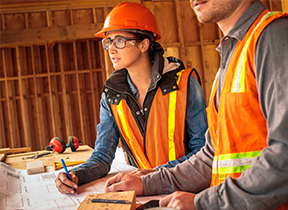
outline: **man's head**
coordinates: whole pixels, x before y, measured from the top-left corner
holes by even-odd
[[[252,3],[257,0],[190,0],[191,8],[193,9],[197,16],[199,22],[206,23],[217,23],[221,29],[224,33],[230,30],[232,28],[235,23]]]
[[[243,0],[189,0],[192,8],[196,14],[199,21],[199,22],[208,23],[216,23],[224,19],[229,18],[229,16],[236,11],[239,6],[243,3]]]

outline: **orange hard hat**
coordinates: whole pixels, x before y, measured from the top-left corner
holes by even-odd
[[[144,31],[149,31],[155,34],[155,40],[159,40],[161,38],[159,29],[158,28],[157,22],[153,14],[143,5],[139,3],[124,2],[117,5],[107,16],[104,23],[103,29],[94,35],[103,38],[107,38],[107,32],[117,30],[134,29]]]

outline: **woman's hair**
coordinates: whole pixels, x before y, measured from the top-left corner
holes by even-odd
[[[148,50],[149,51],[149,55],[150,61],[153,61],[154,59],[154,55],[156,52],[161,54],[162,55],[164,54],[164,50],[161,45],[157,42],[155,42],[155,39],[153,33],[149,31],[142,31],[138,30],[134,32],[130,32],[133,36],[134,38],[139,39],[138,43],[139,42],[143,41],[145,38],[148,38],[150,42],[150,46]]]

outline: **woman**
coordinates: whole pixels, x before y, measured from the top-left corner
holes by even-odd
[[[205,110],[206,106],[200,83],[191,75],[196,73],[195,69],[185,70],[182,62],[176,58],[170,57],[166,58],[162,56],[164,51],[160,44],[155,41],[160,39],[160,34],[155,17],[146,7],[138,3],[131,3],[125,2],[120,4],[111,11],[106,18],[103,29],[95,35],[102,38],[103,48],[108,51],[115,70],[104,84],[100,112],[100,122],[97,128],[97,137],[94,151],[86,163],[70,171],[71,182],[64,173],[60,173],[55,181],[59,191],[63,193],[75,193],[72,187],[77,188],[76,184],[80,185],[102,177],[108,173],[112,162],[115,156],[115,151],[120,138],[130,164],[146,171],[133,172],[139,175],[145,174],[163,167],[172,167],[184,161],[194,154],[198,152],[205,143],[204,134],[207,128],[206,114]]]

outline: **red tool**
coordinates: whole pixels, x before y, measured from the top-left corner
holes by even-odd
[[[72,152],[76,151],[81,143],[81,142],[77,137],[73,136],[69,136],[68,140],[69,142],[70,143],[66,144],[65,143],[61,138],[57,137],[53,137],[50,142],[48,146],[46,146],[46,150],[51,151],[55,151],[59,153],[63,153],[66,149],[66,148],[70,147]]]

